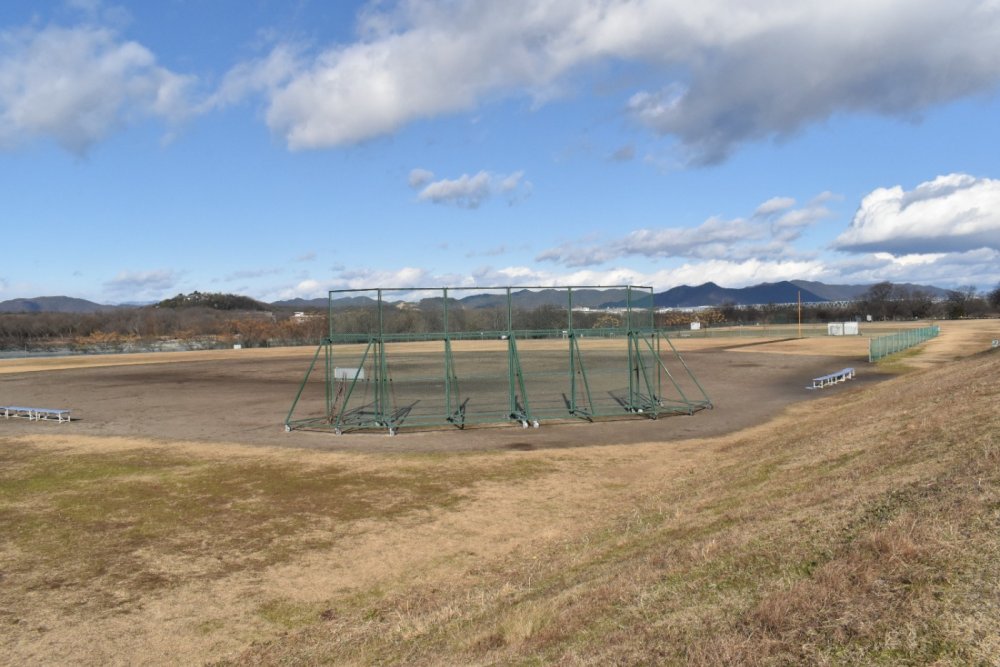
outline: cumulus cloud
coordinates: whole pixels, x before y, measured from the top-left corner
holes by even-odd
[[[464,174],[456,179],[443,179],[427,184],[418,195],[421,200],[437,203],[450,203],[466,208],[476,208],[490,196],[492,179],[488,173],[483,170],[474,175]]]
[[[428,269],[416,267],[405,267],[390,270],[367,267],[336,267],[329,277],[321,279],[306,277],[291,285],[278,288],[268,297],[273,299],[312,298],[325,297],[329,290],[344,289],[372,289],[377,287],[385,289],[404,289],[422,287],[474,285],[470,276],[445,273],[436,273]]]
[[[143,298],[159,296],[175,287],[179,278],[176,272],[166,269],[144,271],[133,271],[123,270],[110,280],[104,283],[105,289],[118,296],[129,298]]]
[[[615,259],[619,256],[618,250],[600,245],[579,245],[571,242],[567,242],[539,253],[535,258],[536,261],[559,263],[571,268],[599,265]]]
[[[694,3],[678,0],[522,0],[456,3],[443,0],[411,0],[403,3],[373,3],[361,18],[356,42],[331,46],[304,59],[270,90],[267,122],[294,149],[341,146],[388,134],[415,120],[471,110],[503,96],[529,96],[541,102],[569,90],[577,72],[601,72],[598,64],[611,61],[641,64],[646,80],[622,100],[622,106],[641,126],[676,139],[691,163],[704,164],[722,161],[742,143],[769,137],[785,137],[838,113],[864,112],[911,118],[929,106],[996,88],[1000,78],[1000,6],[990,0],[841,2],[753,3],[719,0]]]
[[[266,118],[272,130],[284,137],[291,149],[326,147],[353,143],[386,134],[415,119],[474,108],[483,95],[552,78],[538,71],[537,51],[531,46],[534,40],[548,41],[546,35],[555,17],[545,17],[534,25],[523,20],[522,9],[499,3],[450,3],[419,0],[400,4],[383,13],[374,9],[366,14],[360,28],[362,39],[352,44],[334,46],[316,55],[310,64],[272,94]],[[565,6],[558,12],[565,18],[571,18],[571,7]]]
[[[625,238],[615,244],[617,254],[622,255],[643,255],[649,257],[694,256],[699,257],[717,256],[720,246],[727,247],[750,240],[762,238],[764,230],[744,219],[729,220],[713,217],[696,227],[682,228],[642,229],[630,232]]]
[[[701,17],[709,19],[692,35],[696,42],[677,64],[688,69],[686,78],[636,93],[627,106],[637,121],[655,132],[677,138],[693,164],[711,164],[725,160],[739,145],[752,140],[789,137],[809,124],[829,118],[835,113],[867,112],[908,119],[932,105],[995,89],[1000,81],[1000,41],[995,40],[1000,20],[1000,7],[994,1],[966,0],[954,4],[885,0],[881,2],[797,3],[793,8],[781,3],[767,3],[763,6],[714,2]]]
[[[116,129],[145,117],[157,117],[176,124],[192,113],[189,98],[195,79],[158,66],[155,56],[139,43],[122,39],[111,29],[96,26],[64,27],[49,26],[41,28],[31,27],[0,31],[0,148],[13,148],[27,140],[42,137],[52,138],[67,150],[80,155]]]
[[[795,205],[795,199],[788,197],[774,197],[762,203],[754,212],[754,217],[767,217],[788,209]]]
[[[490,173],[482,170],[473,175],[464,174],[455,179],[441,179],[433,182],[434,173],[423,169],[415,169],[410,172],[408,181],[411,188],[420,189],[418,199],[438,204],[449,204],[470,209],[477,208],[494,195],[499,194],[504,196],[511,205],[531,192],[531,184],[523,179],[524,171],[518,171],[508,175]]]
[[[794,254],[788,244],[800,237],[803,230],[830,216],[832,212],[814,200],[796,209],[794,198],[776,197],[761,204],[750,218],[727,219],[715,216],[694,227],[669,227],[636,229],[619,238],[581,244],[574,242],[568,242],[540,253],[535,260],[559,263],[571,268],[603,264],[628,255],[659,259],[682,258],[743,262],[753,258],[774,260]]]
[[[1000,250],[1000,180],[974,177],[966,174],[948,174],[920,184],[910,191],[906,191],[900,186],[876,189],[864,197],[848,229],[834,242],[837,249],[853,252],[885,252],[895,256],[947,252],[965,252],[982,248]]]
[[[934,253],[895,255],[883,252],[853,255],[845,260],[828,262],[828,268],[838,282],[863,283],[873,283],[887,280],[893,282],[908,282],[941,286],[976,285],[983,289],[990,289],[1000,282],[1000,251],[987,248],[958,253]]]
[[[408,183],[411,188],[420,188],[431,182],[435,174],[427,169],[416,168],[410,171],[408,179]]]
[[[567,273],[549,271],[534,267],[513,266],[499,269],[487,268],[480,271],[476,278],[483,279],[477,284],[529,284],[541,286],[593,285],[650,285],[661,291],[683,284],[694,285],[701,284],[710,280],[724,286],[739,287],[762,282],[772,282],[792,278],[821,279],[830,275],[825,263],[815,260],[794,260],[768,261],[756,259],[749,259],[740,261],[716,260],[687,262],[670,268],[646,271],[620,266],[597,269],[580,269]]]
[[[293,45],[279,44],[272,49],[270,53],[263,57],[240,63],[227,72],[217,90],[200,104],[199,110],[206,111],[238,104],[254,93],[272,94],[280,87],[288,82],[304,65],[300,49]]]

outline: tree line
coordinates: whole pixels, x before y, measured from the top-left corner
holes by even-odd
[[[203,307],[193,307],[181,309],[140,307],[118,309],[89,313],[0,313],[0,350],[44,351],[50,349],[74,352],[155,349],[170,341],[184,347],[229,347],[235,344],[251,347],[269,344],[317,344],[326,334],[326,320],[321,316],[296,318],[292,312],[243,311],[229,311]]]
[[[803,322],[822,323],[845,321],[900,321],[930,319],[934,320],[993,317],[1000,315],[1000,284],[990,292],[981,293],[971,286],[949,290],[943,298],[937,298],[923,290],[909,288],[889,282],[881,282],[871,286],[859,299],[851,301],[802,304]],[[742,306],[724,304],[706,317],[711,320],[735,324],[770,323],[788,323],[797,321],[798,305]]]
[[[0,350],[23,350],[108,351],[156,348],[168,341],[189,347],[227,347],[237,344],[247,347],[318,344],[329,332],[326,311],[298,313],[288,310],[261,311],[258,304],[211,295],[192,299],[182,295],[153,306],[114,309],[91,313],[0,313]],[[943,299],[887,282],[872,285],[861,298],[850,302],[803,304],[803,322],[879,321],[989,317],[1000,315],[1000,286],[985,294],[968,287],[952,290]],[[780,304],[749,306],[726,304],[713,308],[693,311],[674,310],[654,313],[654,325],[661,328],[683,327],[696,320],[704,325],[792,323],[798,321],[798,305]],[[391,334],[434,334],[445,330],[443,307],[421,307],[414,303],[383,308],[381,319],[382,331]],[[448,309],[447,329],[452,332],[504,332],[507,328],[507,308]],[[516,330],[558,330],[567,328],[570,315],[564,307],[545,305],[536,308],[512,310],[512,327]],[[379,314],[373,306],[335,310],[332,326],[333,333],[372,333],[379,327]],[[607,329],[623,327],[625,315],[618,311],[573,311],[572,317],[574,329]],[[647,324],[641,313],[634,316],[637,323]],[[250,305],[248,310],[229,309]]]

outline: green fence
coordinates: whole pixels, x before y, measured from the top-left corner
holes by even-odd
[[[926,327],[903,330],[894,334],[869,339],[869,361],[873,362],[915,346],[939,335],[939,327],[935,325]]]

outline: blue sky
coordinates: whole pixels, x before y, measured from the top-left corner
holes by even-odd
[[[709,281],[732,287],[793,278],[836,283],[911,282],[988,290],[1000,283],[1000,4],[994,1],[747,2],[650,0],[423,0],[367,2],[216,0],[115,3],[95,0],[15,1],[0,3],[0,299],[62,294],[111,303],[153,300],[195,290],[242,293],[266,300],[318,296],[337,288],[488,285],[645,284],[660,289]]]

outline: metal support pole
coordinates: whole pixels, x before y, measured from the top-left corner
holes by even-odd
[[[451,348],[449,334],[448,311],[448,288],[444,287],[442,291],[443,293],[443,318],[444,340],[445,364],[445,372],[444,383],[446,402],[446,415],[448,420],[452,420],[453,414],[451,387],[451,377],[452,373],[451,360]]]
[[[285,431],[291,431],[291,420],[298,403],[312,373],[320,353],[323,348],[329,344],[329,340],[325,340],[318,346],[294,399],[291,407],[286,417],[285,424]]]
[[[512,305],[511,288],[507,286],[506,291],[507,321],[507,327],[508,351],[507,355],[508,367],[508,402],[509,408],[508,412],[512,419],[517,412],[517,403],[515,391],[515,376],[513,352],[514,348],[512,344],[513,337],[512,316]]]
[[[635,366],[635,362],[633,350],[633,332],[631,326],[631,287],[626,287],[626,336],[628,347],[628,397],[627,409],[634,412],[636,401],[636,383],[638,370]]]
[[[341,410],[338,412],[335,424],[335,433],[340,434],[344,426],[344,418],[351,397],[354,391],[358,381],[363,371],[366,360],[376,344],[374,339],[370,339],[365,349],[358,366],[343,399]],[[377,367],[377,360],[373,356],[373,369]],[[377,375],[374,371],[372,375]]]
[[[569,369],[570,391],[570,404],[569,409],[571,414],[575,414],[577,410],[576,397],[576,357],[575,359],[576,346],[575,333],[573,327],[573,313],[572,286],[568,290],[567,306],[568,305],[567,333],[569,341]]]
[[[335,380],[334,375],[332,353],[332,345],[329,344],[324,346],[325,350],[325,382],[326,416],[328,422],[332,421],[334,406],[333,407],[334,397],[334,393],[333,389]]]

